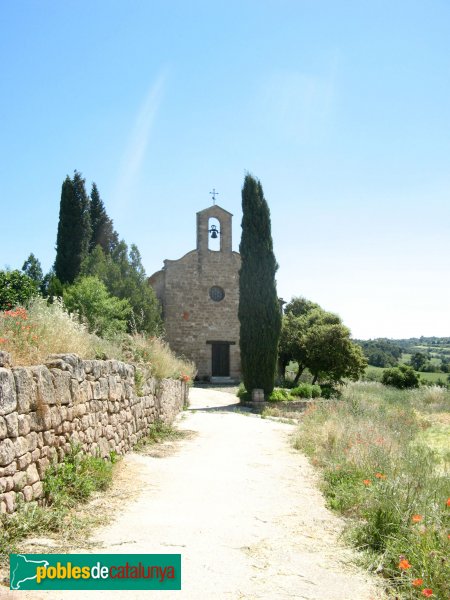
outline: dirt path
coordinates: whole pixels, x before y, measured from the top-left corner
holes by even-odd
[[[378,598],[373,582],[350,564],[351,554],[337,541],[341,522],[325,509],[321,494],[317,491],[314,473],[304,457],[290,448],[289,438],[294,426],[213,408],[234,403],[236,398],[223,392],[194,389],[191,393],[191,410],[180,418],[179,427],[197,433],[181,442],[179,451],[160,458],[131,454],[125,458],[126,465],[138,474],[136,485],[141,491],[116,517],[110,525],[95,532],[104,553],[182,553],[182,592],[88,592],[89,600],[112,598],[116,600],[179,598],[192,600],[227,599],[249,599],[368,600]],[[60,600],[80,598],[80,592],[7,593],[8,598]]]

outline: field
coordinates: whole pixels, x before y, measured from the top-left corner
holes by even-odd
[[[405,599],[428,597],[448,599],[450,591],[450,562],[448,558],[450,546],[450,481],[449,477],[450,451],[450,391],[436,386],[425,386],[415,390],[398,390],[373,382],[358,382],[345,387],[340,400],[315,403],[305,414],[293,444],[308,455],[321,472],[324,492],[330,507],[347,517],[346,539],[361,551],[361,560],[366,567],[385,578],[389,596]]]

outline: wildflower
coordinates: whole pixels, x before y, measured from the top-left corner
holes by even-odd
[[[415,587],[418,587],[422,585],[423,583],[423,579],[421,578],[417,578],[412,581],[412,585]]]
[[[450,507],[450,497],[448,498],[446,503],[447,507]]]
[[[416,514],[414,515],[413,515],[411,519],[413,523],[418,523],[422,521],[423,519],[422,515]]]
[[[379,472],[378,471],[375,475],[376,478],[379,479],[386,479],[386,475],[383,474]]]
[[[430,597],[434,594],[433,593],[432,589],[428,588],[424,588],[422,591],[422,595],[426,597]]]
[[[401,559],[399,563],[398,568],[402,570],[406,570],[410,568],[412,566],[407,559]]]
[[[371,481],[370,479],[367,479],[363,480],[364,485],[366,486],[370,486],[372,482]]]
[[[7,339],[5,338],[0,338],[0,344],[3,344],[7,342]]]

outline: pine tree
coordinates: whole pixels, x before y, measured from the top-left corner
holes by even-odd
[[[113,222],[107,215],[104,204],[100,197],[97,186],[93,182],[91,194],[90,215],[91,220],[92,234],[89,247],[91,252],[99,244],[106,254],[110,254],[118,243],[118,236],[113,227]]]
[[[276,290],[275,274],[278,267],[273,251],[273,245],[271,233],[270,213],[260,181],[248,174],[245,178],[242,194],[242,205],[243,213],[240,252],[242,261],[239,276],[239,305],[241,364],[243,381],[248,392],[254,389],[263,389],[266,396],[273,391],[277,357],[277,349],[281,326],[281,311]]]
[[[56,250],[55,273],[61,283],[72,283],[79,273],[81,264],[88,252],[91,237],[90,214],[90,202],[85,189],[85,181],[79,172],[75,171],[73,178],[67,176],[62,186]]]
[[[42,285],[43,279],[43,273],[42,268],[40,262],[32,252],[28,257],[24,263],[22,267],[22,271],[32,279],[36,284],[38,288]]]

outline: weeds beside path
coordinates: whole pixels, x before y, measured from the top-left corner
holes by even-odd
[[[323,478],[323,489],[330,507],[348,517],[347,539],[362,551],[361,558],[367,567],[383,576],[394,587],[393,596],[408,599],[427,597],[448,600],[450,592],[450,496],[448,419],[450,406],[450,393],[442,388],[423,388],[411,391],[394,389],[375,383],[357,383],[346,387],[340,400],[314,404],[306,412],[298,432],[295,446],[310,455],[313,464],[320,468]]]

